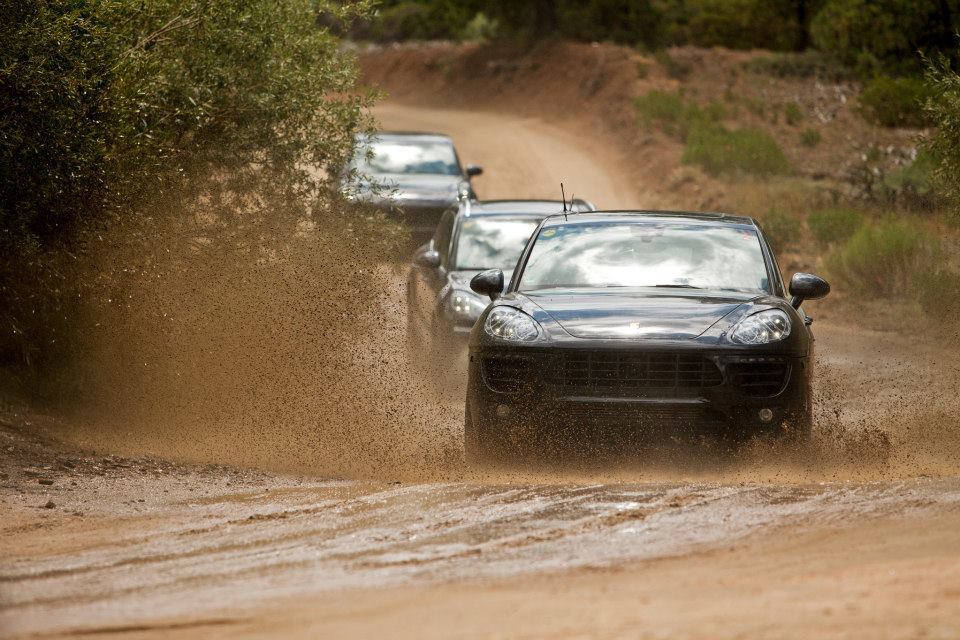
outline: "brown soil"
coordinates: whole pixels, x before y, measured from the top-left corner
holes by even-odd
[[[7,637],[105,636],[480,637],[959,637],[960,467],[960,353],[936,340],[919,341],[911,334],[866,329],[847,313],[815,314],[820,361],[816,437],[811,446],[794,450],[760,442],[731,458],[700,447],[675,447],[584,468],[499,474],[466,472],[459,461],[460,404],[427,395],[404,361],[402,276],[384,268],[379,332],[345,359],[371,411],[342,445],[311,456],[309,432],[292,431],[286,413],[272,420],[260,413],[254,425],[209,425],[199,438],[180,426],[126,424],[103,438],[95,422],[87,428],[9,409],[0,426],[0,635]],[[649,175],[635,167],[600,108],[578,110],[544,92],[532,100],[508,89],[496,111],[485,111],[452,91],[433,73],[416,80],[426,97],[387,103],[376,111],[385,127],[439,129],[453,134],[465,160],[485,163],[490,171],[477,182],[483,196],[550,196],[559,180],[602,205],[681,206],[698,183],[685,184],[679,195],[662,187],[661,177],[677,164],[673,148],[653,141],[643,156]],[[385,77],[403,50],[364,63]],[[622,88],[610,80],[592,91],[611,98]],[[585,45],[581,73],[596,66]],[[611,57],[610,75],[627,68]],[[286,472],[243,471],[247,465]]]

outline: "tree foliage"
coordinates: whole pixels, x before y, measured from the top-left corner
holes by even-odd
[[[927,101],[926,110],[932,122],[936,127],[936,133],[929,139],[925,152],[938,164],[935,172],[940,188],[946,196],[955,202],[955,217],[960,221],[960,75],[952,69],[948,59],[942,57],[928,63],[926,78],[932,95]]]
[[[354,133],[368,126],[362,109],[370,97],[354,93],[355,68],[336,38],[318,24],[318,4],[311,0],[60,0],[47,2],[4,0],[0,56],[0,249],[6,258],[0,265],[0,362],[15,362],[41,369],[76,350],[89,299],[117,300],[102,288],[107,279],[92,270],[93,245],[117,234],[117,229],[147,239],[157,231],[149,222],[166,219],[194,226],[192,240],[211,250],[242,250],[255,262],[258,248],[278,225],[333,213],[337,172],[351,152]],[[325,7],[345,20],[369,9],[367,1]],[[152,260],[146,250],[136,259],[139,265],[117,264],[128,275]],[[223,241],[217,249],[209,248],[212,237]]]

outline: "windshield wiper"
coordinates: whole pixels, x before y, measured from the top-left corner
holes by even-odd
[[[702,289],[702,287],[686,284],[658,284],[653,286],[657,288],[679,288],[698,289]]]

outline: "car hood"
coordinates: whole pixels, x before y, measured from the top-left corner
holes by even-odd
[[[373,195],[368,184],[360,189],[372,200],[392,200],[400,203],[404,201],[455,202],[466,183],[461,176],[392,174],[376,175],[375,183],[381,186],[381,195]]]
[[[568,333],[577,338],[644,339],[691,339],[699,337],[719,321],[742,305],[760,297],[754,293],[713,292],[678,292],[674,289],[668,293],[617,289],[592,290],[547,290],[540,292],[525,292],[525,296],[555,320]]]

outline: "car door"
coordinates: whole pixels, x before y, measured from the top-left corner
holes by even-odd
[[[451,237],[455,220],[455,210],[447,210],[442,216],[431,242],[431,248],[439,253],[440,263],[435,267],[417,266],[416,291],[417,323],[422,337],[427,338],[433,327],[433,319],[438,294],[445,284],[448,268],[449,252]]]

